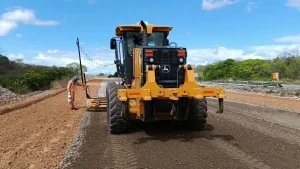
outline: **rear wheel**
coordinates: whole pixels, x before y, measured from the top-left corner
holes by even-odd
[[[207,114],[207,103],[206,99],[201,100],[193,99],[192,99],[189,104],[189,111],[187,123],[188,128],[192,130],[199,130],[203,128],[206,122]]]
[[[124,111],[123,103],[118,99],[117,94],[118,89],[124,89],[124,86],[118,85],[113,85],[109,88],[108,95],[109,93],[108,100],[109,105],[108,108],[108,129],[111,134],[118,134],[125,133],[127,130],[127,123],[126,119],[122,116],[122,111]]]

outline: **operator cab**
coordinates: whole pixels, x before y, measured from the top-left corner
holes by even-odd
[[[126,47],[128,52],[127,55],[128,57],[132,57],[133,55],[133,49],[139,46],[143,46],[143,34],[139,32],[124,32],[124,43]],[[169,44],[169,42],[167,38],[168,34],[165,32],[159,31],[161,32],[152,32],[152,34],[148,35],[147,42],[146,46],[153,47],[167,47]]]
[[[169,34],[169,33],[172,29],[172,27],[167,26],[151,25],[147,25],[147,44],[143,45],[143,32],[144,30],[142,25],[125,25],[121,26],[116,27],[116,34],[117,36],[122,38],[123,40],[124,45],[123,47],[125,51],[129,51],[128,52],[127,54],[129,58],[132,54],[133,48],[140,46],[155,46],[157,47],[162,46],[166,46],[165,47],[169,45],[169,42],[167,38]],[[112,46],[112,44],[116,44],[116,41],[113,37],[111,40],[111,49],[115,49],[115,45]]]
[[[138,48],[141,49],[141,53],[142,59],[139,59],[142,66],[142,74],[146,75],[146,66],[153,64],[159,66],[155,73],[156,77],[156,83],[164,87],[173,88],[177,87],[183,83],[183,66],[186,62],[186,49],[184,48],[170,47],[168,37],[169,33],[173,28],[168,26],[152,25],[146,25],[143,21],[138,25],[130,25],[118,26],[116,29],[116,35],[120,38],[119,43],[119,49],[117,46],[117,40],[114,38],[111,39],[110,44],[111,49],[115,49],[116,55],[117,70],[120,77],[124,78],[124,84],[132,84],[134,68],[133,67],[134,59],[133,54],[134,48]],[[143,76],[141,80],[141,86],[146,82],[146,76]],[[152,53],[151,56],[146,54],[147,51]],[[118,64],[122,60],[124,64]]]

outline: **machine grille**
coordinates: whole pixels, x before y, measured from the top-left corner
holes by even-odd
[[[156,82],[164,87],[176,87],[177,85],[177,70],[179,66],[179,59],[177,55],[177,50],[175,49],[167,49],[163,48],[165,49],[154,49],[153,52],[153,57],[155,65],[160,65],[161,67],[161,69],[156,71]]]

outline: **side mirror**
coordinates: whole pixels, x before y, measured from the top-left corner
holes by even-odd
[[[110,47],[111,49],[115,49],[116,47],[116,39],[113,39],[113,37],[110,41]]]
[[[163,42],[163,46],[169,46],[169,40],[168,39],[164,39]]]

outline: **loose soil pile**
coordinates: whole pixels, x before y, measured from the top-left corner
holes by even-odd
[[[0,106],[8,104],[17,102],[18,101],[22,100],[22,98],[14,93],[8,89],[4,88],[1,85],[0,88]]]

